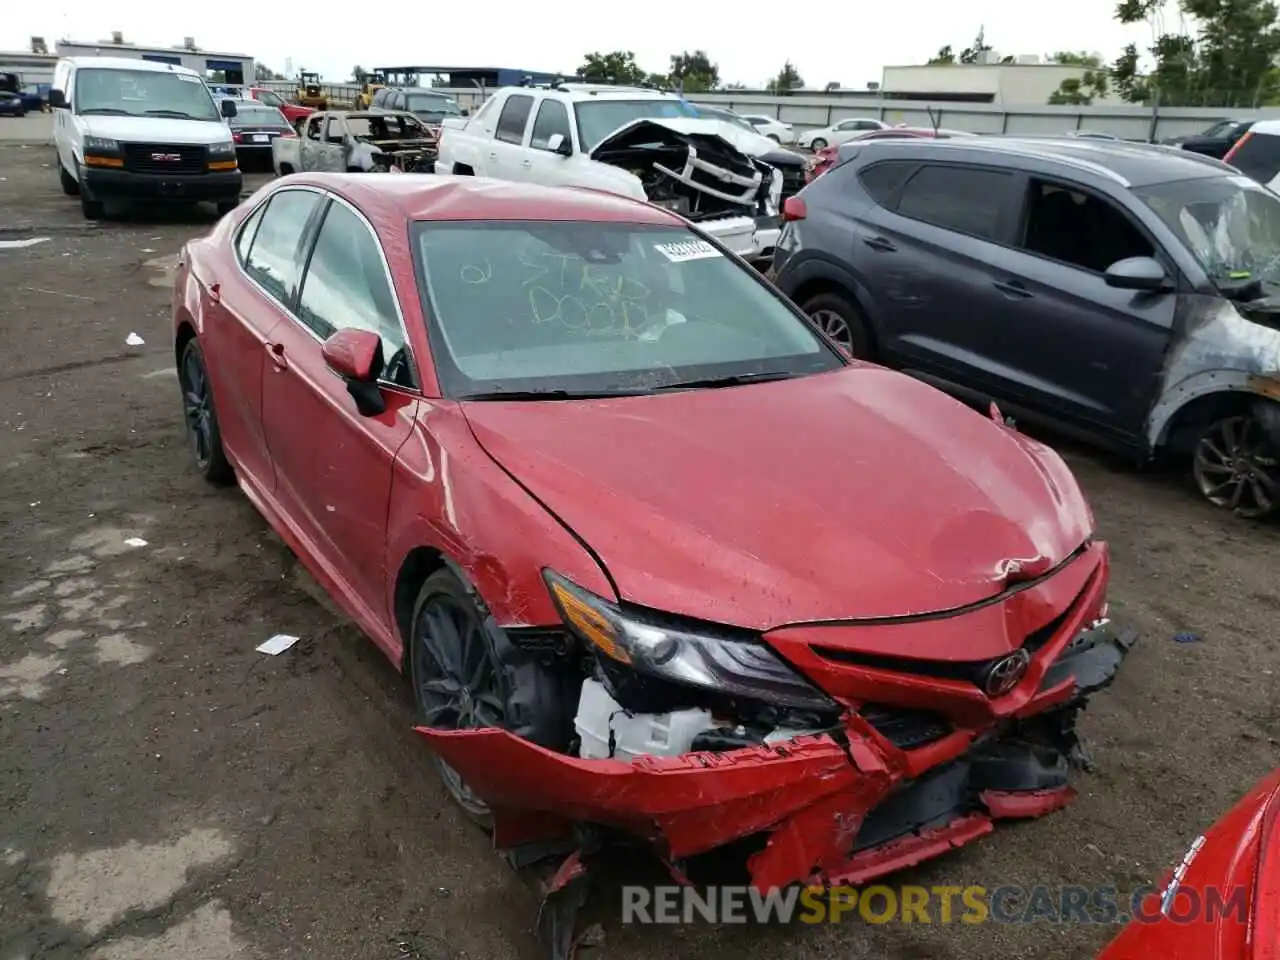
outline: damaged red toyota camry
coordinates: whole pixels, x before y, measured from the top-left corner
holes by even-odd
[[[742,840],[751,882],[764,889],[799,882],[856,884],[979,838],[1000,818],[1042,815],[1070,801],[1069,769],[1083,760],[1074,724],[1086,698],[1110,682],[1133,641],[1107,619],[1108,552],[1075,479],[1055,452],[913,378],[846,357],[760,276],[682,219],[654,206],[600,193],[461,177],[291,175],[265,188],[182,254],[174,292],[175,350],[196,466],[213,482],[234,479],[342,607],[411,678],[426,738],[454,798],[507,849],[567,856],[553,889],[582,874],[581,854],[622,837],[648,841],[676,872],[693,856]]]

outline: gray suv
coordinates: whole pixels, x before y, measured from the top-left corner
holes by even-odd
[[[1268,515],[1280,504],[1280,198],[1217,160],[1161,146],[1065,138],[981,138],[949,140],[892,140],[846,145],[838,165],[788,201],[771,277],[822,329],[854,355],[909,371],[970,401],[997,400],[1005,411],[1145,460],[1163,452],[1189,459],[1198,488],[1208,500],[1245,516]]]

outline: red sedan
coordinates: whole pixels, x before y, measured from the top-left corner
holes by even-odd
[[[297,127],[298,121],[315,112],[313,108],[304,106],[287,101],[276,92],[266,88],[252,87],[248,92],[250,97],[268,106],[278,109],[292,126]]]
[[[175,349],[196,466],[210,480],[239,486],[344,609],[410,678],[427,738],[453,797],[505,846],[566,842],[588,824],[658,843],[671,865],[739,838],[768,838],[748,866],[762,889],[798,881],[859,883],[986,835],[997,818],[1037,816],[1070,802],[1069,768],[1081,758],[1073,723],[1088,696],[1110,683],[1132,640],[1107,620],[1108,553],[1076,481],[1055,452],[911,377],[847,358],[762,278],[674,213],[613,195],[461,177],[291,175],[264,188],[181,254],[173,301]]]
[[[1137,915],[1097,960],[1280,960],[1280,768],[1264,779],[1217,823],[1194,841],[1180,863],[1164,880],[1159,890],[1140,905]]]

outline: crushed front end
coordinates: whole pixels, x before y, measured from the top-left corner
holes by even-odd
[[[573,717],[574,735],[563,752],[540,746],[500,729],[449,731],[419,728],[433,750],[491,805],[498,846],[544,850],[558,842],[579,846],[585,825],[649,841],[679,877],[687,859],[739,841],[754,849],[745,862],[750,883],[763,890],[799,882],[820,885],[858,884],[951,850],[991,831],[995,820],[1049,814],[1072,800],[1071,770],[1086,764],[1075,720],[1091,695],[1110,684],[1134,640],[1107,619],[1108,552],[1105,544],[1091,540],[1051,570],[1009,583],[997,597],[948,614],[792,626],[758,635],[670,618],[602,600],[549,572],[547,581],[567,627],[562,643],[509,632],[585,674]]]

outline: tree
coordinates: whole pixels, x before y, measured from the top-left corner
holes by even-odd
[[[983,55],[992,51],[992,47],[985,42],[985,28],[980,26],[973,44],[962,51],[958,59],[960,63],[969,64],[977,63],[983,61]]]
[[[1280,30],[1277,7],[1273,0],[1119,0],[1114,17],[1124,25],[1147,25],[1153,41],[1144,51],[1130,43],[1111,66],[1111,81],[1119,95],[1128,102],[1147,103],[1154,101],[1167,106],[1210,106],[1249,108],[1265,103],[1280,94],[1274,62],[1280,53]],[[1176,14],[1180,28],[1176,32],[1166,27],[1169,13]],[[1147,54],[1151,57],[1152,67],[1144,73],[1140,65]]]
[[[711,61],[703,50],[696,50],[691,53],[687,51],[670,57],[670,68],[668,77],[671,84],[679,86],[685,93],[707,92],[719,86],[720,79],[717,65]]]
[[[767,83],[766,88],[769,92],[780,93],[786,93],[804,86],[804,81],[791,61],[787,60],[779,74]]]
[[[583,64],[577,69],[577,76],[582,80],[593,83],[627,85],[641,85],[647,78],[647,73],[636,64],[634,52],[628,51],[615,51],[607,53],[592,52],[585,55]]]
[[[351,82],[360,85],[364,85],[367,81],[369,74],[361,65],[355,65],[351,71]]]
[[[747,85],[737,82],[726,84],[724,89],[729,90],[743,90],[747,89]]]
[[[1105,97],[1109,92],[1110,79],[1106,68],[1096,55],[1080,52],[1061,51],[1045,57],[1047,61],[1059,64],[1080,66],[1086,68],[1079,77],[1065,79],[1050,96],[1047,102],[1052,105],[1090,105],[1096,99]]]
[[[950,65],[956,63],[956,58],[953,49],[949,44],[940,48],[937,54],[926,62],[930,65]]]
[[[287,79],[284,75],[278,73],[261,63],[255,63],[255,78],[257,82],[261,82]]]

